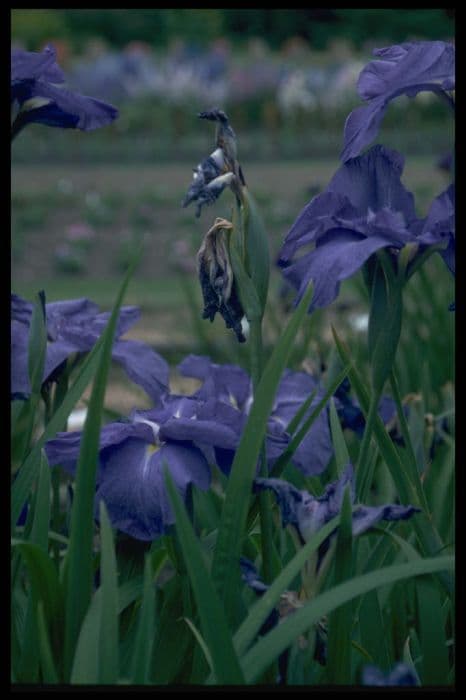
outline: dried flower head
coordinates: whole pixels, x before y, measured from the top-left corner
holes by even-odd
[[[203,205],[215,202],[226,187],[230,186],[238,198],[240,184],[244,184],[244,178],[237,160],[236,136],[230,124],[227,116],[222,110],[214,109],[199,113],[199,118],[205,119],[216,122],[216,149],[206,158],[194,168],[193,181],[182,203],[183,208],[187,206],[193,201],[197,202],[196,217],[199,217]]]
[[[204,301],[203,317],[212,321],[218,311],[224,319],[227,327],[233,329],[239,342],[245,342],[246,338],[244,334],[245,316],[236,289],[228,247],[228,236],[232,226],[231,222],[218,217],[205,236],[197,256],[199,278]]]

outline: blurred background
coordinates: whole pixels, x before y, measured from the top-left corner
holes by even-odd
[[[230,200],[227,193],[196,220],[193,208],[182,209],[180,204],[192,178],[192,168],[214,149],[214,129],[196,118],[198,112],[217,105],[227,111],[238,138],[238,155],[247,181],[263,212],[274,260],[285,235],[303,206],[324,187],[339,165],[344,123],[349,111],[361,103],[355,87],[360,70],[370,61],[373,48],[411,40],[454,40],[454,10],[353,9],[301,10],[192,9],[136,10],[12,10],[12,46],[36,52],[53,42],[70,88],[116,105],[121,115],[111,126],[89,133],[30,125],[12,145],[12,289],[29,299],[44,287],[48,301],[85,295],[109,309],[135,244],[143,237],[146,242],[145,253],[129,289],[126,302],[141,305],[143,316],[131,335],[151,343],[172,363],[188,352],[208,352],[220,359],[241,359],[241,349],[236,348],[220,320],[211,325],[200,321],[201,303],[196,277],[195,255],[215,216],[229,216]],[[425,215],[430,201],[448,185],[450,176],[438,163],[453,147],[453,121],[446,105],[431,93],[422,93],[414,100],[400,98],[391,103],[377,141],[406,155],[405,185],[415,193],[419,215]],[[330,323],[336,314],[349,331],[359,332],[350,322],[365,306],[359,278],[344,284],[348,291],[316,320],[322,330],[314,350],[317,357],[325,353],[325,342],[331,343]],[[279,297],[280,276],[274,271],[269,334],[270,343],[282,325],[287,302]],[[439,282],[440,306],[451,302],[454,288],[444,268],[434,260],[431,273]]]

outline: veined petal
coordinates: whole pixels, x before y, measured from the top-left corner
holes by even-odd
[[[361,72],[358,82],[358,92],[363,99],[369,102],[368,106],[357,107],[346,119],[344,134],[344,147],[340,157],[343,162],[358,155],[362,149],[375,139],[389,102],[402,94],[413,97],[421,91],[439,92],[454,89],[455,49],[452,44],[439,41],[411,42],[375,50],[376,60],[369,63]]]
[[[159,401],[161,395],[168,390],[169,374],[169,368],[168,364],[162,357],[146,344],[142,342],[134,340],[120,340],[115,343],[112,350],[112,359],[122,366],[129,378],[135,383],[141,386],[155,404]]]
[[[283,276],[299,291],[295,303],[298,303],[304,294],[308,285],[312,280],[314,287],[314,293],[309,311],[327,306],[339,295],[340,282],[354,274],[375,251],[392,244],[389,238],[380,236],[374,236],[366,238],[343,229],[335,229],[328,232],[319,242],[315,249],[282,270]]]
[[[119,449],[108,451],[102,461],[102,478],[96,494],[96,510],[99,499],[103,499],[114,527],[140,540],[151,540],[163,534],[175,521],[164,483],[164,468],[168,469],[173,480],[183,499],[187,497],[187,492],[192,484],[206,491],[210,483],[210,471],[207,463],[201,452],[196,448],[179,444],[162,445],[159,450],[152,452],[140,441],[130,439]]]

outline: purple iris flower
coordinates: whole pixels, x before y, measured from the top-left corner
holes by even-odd
[[[56,380],[67,359],[76,353],[85,353],[90,351],[107,325],[110,316],[108,312],[100,313],[97,305],[85,298],[54,302],[46,304],[47,347],[44,371],[43,382]],[[129,378],[144,389],[153,401],[157,401],[168,385],[169,367],[165,360],[144,343],[134,340],[119,340],[138,319],[141,313],[136,306],[126,306],[120,311],[112,353],[112,359],[122,366]],[[29,333],[33,304],[12,293],[11,298],[11,393],[14,398],[27,398],[31,391],[28,373],[28,353]]]
[[[75,128],[88,131],[104,126],[114,120],[118,115],[117,109],[111,105],[90,97],[84,96],[63,88],[64,74],[56,62],[56,52],[54,46],[46,46],[41,53],[28,52],[18,49],[11,51],[11,104],[17,111],[12,127],[12,139],[26,125],[33,122],[64,128]]]
[[[275,496],[281,512],[283,527],[290,525],[294,527],[303,543],[307,541],[328,522],[340,513],[345,489],[349,484],[352,505],[355,500],[354,471],[353,467],[349,462],[339,479],[327,486],[322,496],[316,498],[306,490],[299,490],[290,483],[280,479],[257,478],[254,482],[254,490],[258,491],[266,489],[272,490]],[[409,518],[420,510],[412,506],[391,505],[375,506],[357,505],[353,511],[352,520],[353,537],[362,534],[382,520],[393,521]]]
[[[451,102],[448,92],[455,89],[455,49],[452,44],[439,41],[423,42],[410,42],[379,49],[375,49],[373,53],[377,58],[369,63],[361,72],[358,82],[358,93],[368,104],[357,108],[351,112],[346,121],[344,135],[344,147],[340,157],[343,163],[359,155],[362,149],[375,139],[389,102],[402,94],[412,98],[422,91],[436,92]]]
[[[312,199],[299,215],[285,239],[278,261],[286,280],[298,290],[297,300],[301,299],[309,283],[313,282],[314,294],[309,311],[326,306],[337,297],[341,281],[355,274],[378,249],[387,248],[395,257],[406,244],[412,244],[412,256],[418,255],[431,246],[436,246],[451,271],[454,263],[454,186],[450,187],[435,199],[426,218],[418,219],[415,212],[414,197],[403,185],[401,180],[404,164],[403,155],[377,144],[365,153],[344,163],[335,174],[324,192]],[[296,259],[297,251],[303,254]]]
[[[365,666],[362,673],[362,684],[366,686],[418,686],[419,682],[415,670],[410,666],[404,663],[398,662],[391,671],[385,674],[378,667],[371,665]]]
[[[334,394],[335,407],[343,429],[348,429],[354,431],[359,438],[362,438],[366,423],[365,418],[358,401],[352,398],[349,393],[350,389],[350,383],[346,377]],[[399,429],[397,423],[397,413],[395,400],[388,396],[382,396],[379,403],[378,410],[379,416],[389,432],[391,439],[400,444],[403,444],[403,438],[399,433]],[[404,410],[406,415],[408,412],[407,406]]]
[[[240,367],[227,364],[221,365],[212,363],[208,357],[191,355],[184,359],[178,368],[182,375],[197,378],[203,382],[201,388],[193,395],[199,398],[215,396],[219,403],[232,409],[237,415],[238,423],[244,426],[253,401],[252,383],[247,373]],[[316,390],[316,395],[299,424],[298,429],[309,416],[322,398],[324,391],[316,379],[307,373],[285,370],[279,385],[272,410],[267,424],[266,439],[266,450],[269,463],[273,463],[283,452],[289,443],[290,436],[287,430],[288,425],[306,399]],[[325,470],[333,454],[329,425],[328,408],[324,407],[309,431],[293,455],[291,463],[305,475],[318,475]],[[229,470],[234,454],[226,452],[220,467],[225,470]]]
[[[221,409],[217,412],[214,400],[206,402],[187,397],[166,395],[161,398],[160,407],[147,410],[134,410],[128,420],[113,422],[104,426],[101,430],[94,515],[98,516],[98,501],[104,500],[113,526],[136,539],[151,540],[165,533],[175,520],[165,488],[163,469],[167,467],[174,482],[186,502],[193,484],[203,490],[209,489],[210,481],[210,456],[215,454],[215,449],[234,449],[238,443],[238,435],[233,424]],[[66,432],[47,442],[45,449],[50,466],[60,465],[74,476],[79,453],[82,432]]]
[[[295,592],[291,591],[285,591],[282,595],[280,605],[272,610],[259,630],[259,635],[265,635],[282,620],[281,619],[285,618],[296,609],[293,604],[298,598]],[[242,579],[260,598],[270,587],[264,583],[260,577],[255,565],[248,558],[240,557],[240,564]],[[315,643],[314,659],[322,665],[326,664],[327,654],[326,631],[322,624],[318,623],[315,628],[316,632]],[[278,676],[277,681],[280,685],[286,682],[289,656],[289,650],[287,649],[279,655],[278,664]]]

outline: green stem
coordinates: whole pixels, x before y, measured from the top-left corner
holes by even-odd
[[[373,425],[377,415],[377,411],[382,389],[378,391],[373,390],[371,398],[364,432],[359,454],[356,472],[358,500],[363,504],[367,497],[373,478],[375,461],[368,459],[370,445],[373,429]]]
[[[262,356],[263,352],[262,339],[262,319],[249,320],[250,326],[250,336],[249,340],[250,346],[250,352],[251,374],[254,392],[256,389],[260,380],[262,372]]]
[[[51,402],[49,393],[45,406],[45,426],[49,421],[56,412],[61,404],[68,388],[68,383],[69,363],[67,363],[67,367],[61,376],[55,387],[53,402]],[[61,480],[60,469],[54,468],[51,471],[52,498],[51,517],[51,529],[56,532],[60,532],[61,527],[60,500],[60,490]],[[60,545],[55,540],[52,544],[53,555],[55,562],[58,568],[60,561]],[[67,428],[67,421],[62,427],[65,432]]]
[[[429,509],[420,478],[416,459],[410,438],[409,429],[403,409],[402,405],[402,401],[395,373],[392,368],[390,375],[390,383],[397,410],[397,415],[401,430],[408,454],[408,462],[410,466],[410,476],[417,493],[419,503],[423,510],[428,511]]]
[[[258,494],[260,522],[261,526],[261,542],[263,573],[264,579],[266,583],[270,583],[273,579],[273,541],[272,510],[270,494],[266,492],[262,492]],[[257,389],[262,373],[262,360],[263,356],[262,337],[262,319],[255,319],[250,321],[250,354],[251,372],[254,394]],[[260,476],[266,478],[269,476],[268,472],[266,455],[265,440],[261,447],[260,460]]]
[[[262,573],[265,583],[271,583],[278,572],[274,570],[275,555],[274,550],[271,494],[266,491],[262,491],[258,495],[261,537]],[[259,384],[262,373],[263,363],[262,318],[250,320],[250,358],[251,374],[253,385],[253,392],[255,393]],[[259,473],[261,477],[265,478],[269,477],[267,462],[265,440],[263,440],[260,452],[260,466]],[[276,676],[276,663],[267,669],[264,678],[264,682],[274,683]]]

